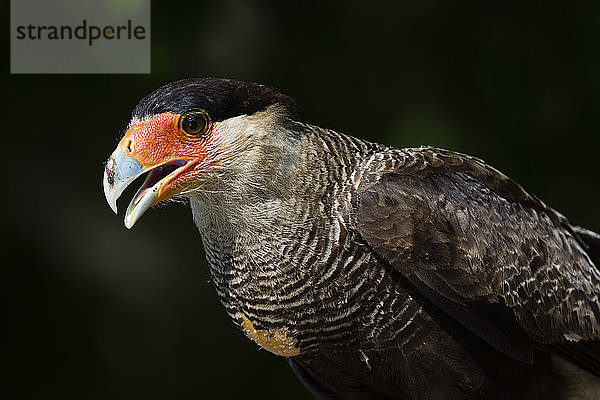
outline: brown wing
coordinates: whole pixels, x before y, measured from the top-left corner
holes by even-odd
[[[600,273],[585,250],[586,245],[562,217],[501,173],[475,158],[434,148],[394,150],[374,156],[366,163],[367,167],[356,193],[355,223],[360,234],[376,253],[405,276],[411,284],[433,303],[499,350],[518,359],[527,360],[530,355],[528,337],[541,345],[569,340],[597,340],[600,336]]]

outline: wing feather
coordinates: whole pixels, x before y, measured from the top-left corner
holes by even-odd
[[[476,158],[435,148],[395,150],[373,156],[356,192],[355,224],[359,233],[377,254],[400,272],[433,303],[496,348],[517,359],[527,360],[531,354],[529,339],[538,344],[560,343],[569,340],[598,340],[600,336],[600,274],[586,250],[588,246],[567,222],[565,218],[505,176]]]

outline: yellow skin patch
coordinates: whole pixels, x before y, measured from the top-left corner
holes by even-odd
[[[300,351],[297,344],[297,339],[291,336],[287,327],[279,328],[271,330],[257,330],[249,319],[245,315],[240,313],[242,320],[242,326],[247,336],[260,346],[265,349],[277,355],[289,357],[299,355]]]

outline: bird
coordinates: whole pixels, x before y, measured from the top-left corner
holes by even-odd
[[[575,225],[507,176],[474,156],[434,147],[394,148],[298,121],[294,100],[268,85],[218,78],[188,78],[165,84],[144,97],[134,108],[129,125],[103,169],[103,187],[106,200],[115,213],[121,192],[140,176],[147,176],[125,211],[124,224],[130,229],[150,207],[167,200],[184,200],[189,204],[205,252],[216,293],[234,325],[261,348],[284,358],[315,399],[600,399],[600,234]]]

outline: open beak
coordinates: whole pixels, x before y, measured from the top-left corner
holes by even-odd
[[[177,176],[193,164],[188,160],[173,160],[154,166],[145,166],[137,159],[124,153],[119,145],[107,161],[104,171],[103,182],[104,193],[107,201],[112,210],[117,214],[117,200],[125,189],[137,178],[148,172],[146,179],[129,204],[125,214],[124,223],[127,228],[131,228],[147,209],[170,196],[166,186]]]

